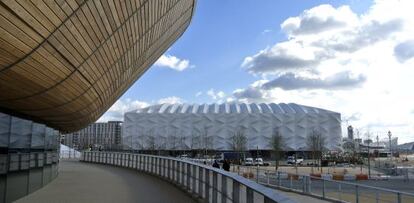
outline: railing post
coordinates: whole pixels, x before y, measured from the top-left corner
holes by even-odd
[[[290,189],[294,188],[293,187],[293,176],[290,176]]]
[[[168,176],[167,176],[170,181],[171,179],[171,169],[170,171],[171,160],[167,160],[167,166]]]
[[[183,185],[185,185],[184,178],[185,180],[185,170],[184,163],[183,162],[179,162],[181,171],[181,178],[180,183]]]
[[[252,189],[248,187],[246,187],[246,203],[254,203],[254,196],[253,192],[254,193]]]
[[[205,194],[205,198],[206,202],[211,202],[209,201],[210,199],[209,193],[210,189],[210,177],[209,175],[211,171],[209,169],[205,169],[205,192],[204,190]]]
[[[323,198],[325,199],[325,179],[322,179],[323,186],[322,191]]]
[[[193,171],[192,176],[192,182],[193,180],[192,185],[192,193],[195,194],[196,194],[197,176],[197,169],[196,165],[193,165],[192,168]]]
[[[186,165],[187,171],[186,169],[187,177],[187,186],[188,190],[192,191],[191,190],[191,177],[192,173],[190,172],[192,172],[190,164],[186,163]]]
[[[181,171],[179,167],[179,162],[174,160],[175,161],[171,161],[171,166],[170,166],[172,171],[172,175],[171,180],[173,180],[177,182],[181,181],[180,180]]]
[[[269,173],[264,174],[266,175],[267,181],[267,185],[270,186],[270,180]]]
[[[277,176],[279,188],[281,185],[281,183],[280,172],[277,172]]]
[[[222,203],[226,203],[227,201],[227,177],[225,176],[221,176],[221,184],[222,182],[221,191],[221,197]]]
[[[305,176],[302,176],[302,192],[305,193],[306,193],[306,180]]]
[[[213,176],[213,181],[212,194],[213,192],[212,199],[213,197],[212,201],[213,203],[217,203],[217,199],[218,197],[217,193],[218,187],[217,172],[213,171],[212,170]]]
[[[359,203],[359,192],[358,185],[355,185],[355,188],[356,192],[355,190],[356,199],[356,203]]]
[[[232,199],[233,201],[231,202],[240,202],[240,183],[235,180],[233,180],[233,195]]]
[[[338,185],[339,189],[338,187],[339,193],[339,200],[342,200],[342,191],[341,184],[340,181]]]
[[[402,202],[401,199],[401,193],[397,193],[397,203],[401,203]]]
[[[150,173],[156,174],[155,173],[155,169],[154,171],[155,167],[155,157],[150,157],[151,161],[151,166]]]
[[[198,173],[199,171],[198,178],[199,176],[198,191],[199,189],[198,193],[200,197],[203,197],[203,184],[204,186],[203,181],[203,171],[207,170],[201,167],[198,167]]]

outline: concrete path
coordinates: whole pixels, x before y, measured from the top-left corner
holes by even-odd
[[[119,203],[130,202],[161,203],[191,203],[196,201],[181,190],[176,188],[171,184],[158,178],[132,170],[112,166],[86,163],[75,161],[61,161],[60,164],[59,176],[52,182],[43,188],[15,202],[18,203],[31,203],[35,202],[44,203],[49,203],[63,202],[67,203],[74,202],[78,203],[109,202],[115,202]]]

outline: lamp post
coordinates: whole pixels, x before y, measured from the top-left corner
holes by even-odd
[[[393,156],[392,152],[392,148],[391,139],[392,135],[391,131],[388,131],[389,143],[389,149],[391,157],[390,158],[392,162],[392,156]]]

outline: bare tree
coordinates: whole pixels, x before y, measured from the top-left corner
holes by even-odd
[[[243,129],[242,128],[238,128],[240,129],[236,130],[231,138],[231,146],[234,151],[241,152],[245,151],[247,148],[247,137],[245,134]]]
[[[315,128],[311,132],[307,137],[307,144],[309,148],[312,152],[312,158],[315,164],[315,157],[316,153],[319,153],[318,160],[320,167],[322,163],[322,160],[323,152],[326,148],[326,138],[319,130]],[[313,172],[313,165],[312,167],[312,174]],[[322,171],[322,166],[321,169]]]
[[[178,148],[180,150],[185,150],[186,146],[185,144],[186,138],[183,134],[182,131],[178,137],[177,136]]]
[[[275,128],[273,131],[273,133],[271,139],[271,146],[275,154],[275,160],[276,162],[275,169],[277,172],[278,168],[280,159],[280,153],[282,150],[284,143],[284,141],[281,133],[280,132],[279,128]]]
[[[153,131],[154,130],[149,130],[146,136],[146,149],[152,151],[150,152],[154,152],[157,148],[156,141]]]
[[[200,140],[199,139],[199,135],[197,135],[194,131],[191,135],[190,145],[190,149],[193,150],[199,148],[199,144]]]
[[[202,145],[202,146],[199,147],[203,147],[205,154],[206,156],[207,154],[207,150],[212,148],[213,142],[213,138],[209,138],[208,131],[208,127],[206,126],[201,130],[200,135],[200,137]]]

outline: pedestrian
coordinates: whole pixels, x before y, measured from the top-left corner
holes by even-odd
[[[230,171],[230,161],[226,159],[227,160],[224,160],[222,168],[226,171]]]
[[[218,164],[217,160],[214,160],[214,162],[212,166],[215,168],[220,168],[219,164]]]

